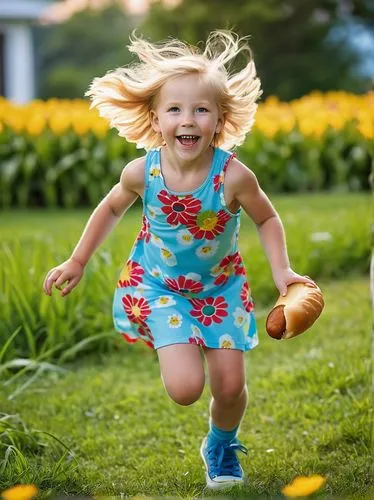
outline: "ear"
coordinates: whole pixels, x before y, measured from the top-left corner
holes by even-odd
[[[221,132],[223,128],[224,124],[224,119],[222,115],[218,118],[218,120],[216,126],[215,132],[216,134]]]
[[[159,120],[157,114],[155,110],[151,110],[150,113],[150,117],[151,125],[154,131],[159,133],[161,130],[159,124]]]

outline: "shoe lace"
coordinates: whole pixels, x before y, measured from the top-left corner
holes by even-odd
[[[207,453],[209,461],[211,477],[215,477],[225,475],[241,476],[241,471],[240,464],[236,454],[239,451],[247,455],[249,450],[241,443],[235,442],[226,444],[218,443],[212,446],[208,446]]]

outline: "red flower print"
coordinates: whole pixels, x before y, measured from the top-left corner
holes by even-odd
[[[243,303],[244,307],[247,312],[251,312],[254,308],[254,305],[252,300],[251,299],[251,291],[247,282],[244,282],[242,287],[240,296]]]
[[[130,321],[136,324],[143,325],[145,320],[151,312],[150,308],[147,301],[143,297],[139,298],[134,297],[128,294],[122,298],[122,303],[125,311]]]
[[[151,340],[152,341],[154,341],[154,338],[149,327],[148,326],[145,322],[141,322],[143,323],[139,324],[138,331],[139,334],[142,338],[145,337]]]
[[[193,336],[189,338],[189,343],[192,344],[198,345],[205,346],[205,342],[204,341],[201,337]]]
[[[128,334],[124,332],[121,333],[121,334],[124,339],[125,340],[129,343],[133,343],[137,342],[138,338],[134,338],[132,337]]]
[[[190,279],[184,276],[180,276],[176,279],[169,278],[165,279],[165,283],[168,288],[182,295],[196,294],[200,293],[203,289],[203,285],[201,282]]]
[[[202,212],[192,221],[187,224],[188,230],[193,234],[196,239],[204,239],[213,240],[215,236],[223,232],[226,224],[230,217],[230,215],[225,210],[221,210],[217,213],[213,211],[206,211]]]
[[[139,339],[139,338],[144,341],[145,344],[149,347],[153,349],[154,348],[153,339],[151,340],[146,337],[141,336],[139,337],[134,338],[132,337],[128,334],[124,332],[122,332],[121,336],[122,334],[123,339],[129,343],[136,343]]]
[[[193,308],[190,312],[192,316],[197,318],[199,322],[205,326],[209,326],[213,323],[222,323],[222,318],[228,316],[227,310],[226,310],[228,306],[223,297],[220,296],[216,298],[210,297],[203,299],[190,299],[190,303],[192,304]]]
[[[216,192],[219,191],[221,185],[223,184],[224,180],[224,173],[223,171],[219,174],[215,175],[213,181],[214,189]]]
[[[215,285],[222,285],[226,283],[231,275],[235,274],[236,275],[245,275],[245,270],[243,266],[243,262],[239,252],[234,253],[236,254],[229,255],[223,258],[219,264],[219,267],[222,269],[217,277],[214,282]]]
[[[146,243],[148,243],[150,239],[151,235],[149,229],[150,229],[150,225],[145,215],[143,215],[142,222],[142,227],[139,233],[136,241],[138,241],[144,239]]]
[[[186,224],[195,219],[196,215],[201,210],[201,202],[191,195],[183,196],[177,196],[170,194],[165,190],[161,190],[157,197],[164,205],[161,209],[163,213],[167,214],[167,222],[172,225]]]
[[[136,286],[143,281],[142,275],[144,274],[144,270],[136,261],[129,260],[125,265],[121,272],[121,273],[117,286],[118,287]]]

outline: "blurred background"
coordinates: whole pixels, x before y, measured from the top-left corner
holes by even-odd
[[[132,59],[126,47],[130,32],[136,28],[147,37],[157,41],[173,35],[195,44],[206,39],[211,30],[219,28],[231,28],[241,35],[251,35],[250,43],[264,90],[264,98],[273,94],[284,100],[295,99],[314,90],[343,90],[362,94],[372,88],[374,73],[374,4],[369,0],[234,0],[229,2],[222,0],[60,0],[0,0],[0,50],[1,68],[0,93],[21,102],[33,97],[48,98],[52,97],[67,98],[82,97],[91,79],[113,68],[127,64]],[[13,88],[17,80],[19,88]]]

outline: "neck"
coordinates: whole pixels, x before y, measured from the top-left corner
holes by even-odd
[[[168,169],[172,170],[179,173],[189,171],[199,171],[211,163],[213,155],[214,147],[209,147],[204,154],[197,158],[193,160],[189,161],[185,161],[172,153],[166,146],[161,147],[161,161],[164,166],[167,165]]]

